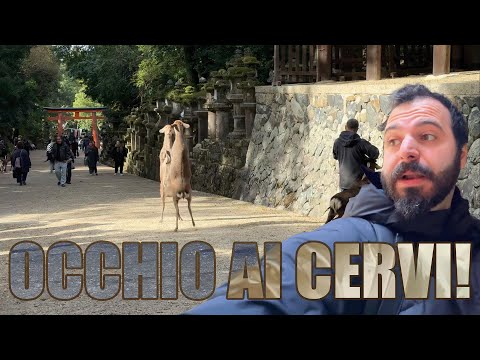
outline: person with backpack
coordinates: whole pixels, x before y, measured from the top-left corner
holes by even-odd
[[[55,140],[56,139],[52,138],[50,143],[47,145],[46,152],[47,160],[49,161],[50,167],[50,173],[53,173],[54,169],[54,165],[55,161],[54,156],[52,152],[53,146],[55,144]]]
[[[14,176],[17,180],[17,183],[21,186],[26,184],[26,180],[29,170],[31,167],[31,162],[28,153],[24,148],[24,144],[20,141],[16,144],[16,149],[13,154],[11,162],[13,169]]]

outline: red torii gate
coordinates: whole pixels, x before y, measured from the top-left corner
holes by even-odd
[[[56,121],[58,125],[57,130],[59,136],[62,136],[63,132],[63,125],[64,121],[85,119],[86,120],[92,120],[92,133],[96,147],[99,148],[100,144],[97,124],[97,120],[102,120],[106,118],[103,116],[97,116],[97,112],[101,112],[107,109],[106,107],[95,107],[71,108],[65,107],[61,108],[53,107],[45,107],[43,108],[48,111],[46,112],[56,114],[56,116],[48,117],[48,121]],[[80,116],[80,112],[85,113],[91,113],[91,116]],[[73,116],[67,115],[65,114],[70,114],[73,113]]]

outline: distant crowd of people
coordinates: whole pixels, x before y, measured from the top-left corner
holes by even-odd
[[[63,187],[72,183],[72,169],[75,169],[75,161],[80,155],[79,149],[84,152],[84,165],[88,167],[90,176],[98,176],[97,164],[99,160],[99,150],[94,141],[91,137],[85,136],[78,140],[73,137],[62,136],[56,135],[47,146],[46,152],[47,160],[49,163],[50,174],[54,172],[57,178],[57,185]],[[32,165],[30,158],[30,150],[36,149],[27,139],[23,140],[20,136],[14,139],[14,149],[11,155],[4,140],[0,138],[0,148],[1,170],[6,173],[8,164],[10,162],[13,176],[17,181],[20,187],[26,185],[26,180]],[[109,154],[114,161],[115,167],[115,171],[114,175],[118,175],[118,170],[123,177],[123,168],[128,152],[123,142],[117,141]]]

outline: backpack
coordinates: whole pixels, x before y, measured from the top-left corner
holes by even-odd
[[[20,155],[17,157],[16,157],[14,166],[16,170],[17,169],[21,169],[22,165],[21,167],[21,159]]]

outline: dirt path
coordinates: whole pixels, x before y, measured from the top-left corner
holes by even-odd
[[[285,211],[280,211],[201,192],[194,192],[192,209],[197,228],[192,227],[185,200],[180,202],[180,211],[184,220],[179,223],[179,232],[173,232],[175,225],[174,208],[170,198],[166,206],[164,223],[159,222],[161,211],[159,196],[159,183],[128,174],[122,177],[113,175],[113,169],[99,165],[99,176],[89,176],[87,168],[82,165],[83,156],[77,163],[77,168],[73,171],[72,184],[62,188],[57,185],[56,175],[49,172],[48,163],[44,162],[44,150],[31,152],[33,166],[27,178],[27,186],[18,186],[10,173],[0,175],[0,193],[2,199],[0,203],[0,314],[179,314],[193,307],[197,302],[186,299],[180,292],[178,300],[135,301],[122,299],[121,293],[108,302],[90,299],[83,288],[80,297],[70,301],[55,300],[45,291],[37,300],[25,301],[16,299],[9,290],[8,277],[8,261],[10,249],[19,241],[28,240],[38,243],[46,250],[55,242],[66,240],[75,241],[84,251],[91,242],[103,240],[115,243],[120,247],[124,241],[177,241],[179,250],[188,242],[198,240],[209,242],[215,248],[217,265],[217,286],[227,280],[232,245],[234,241],[282,241],[294,234],[312,230],[319,226],[321,219],[301,216]]]

